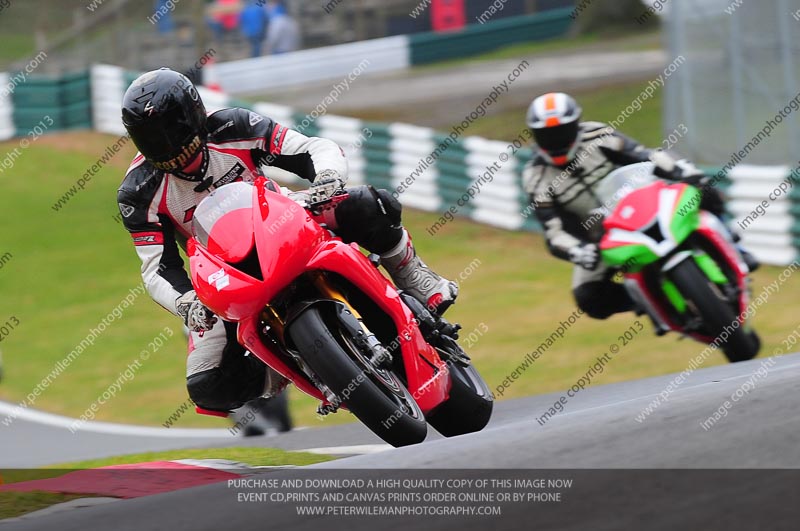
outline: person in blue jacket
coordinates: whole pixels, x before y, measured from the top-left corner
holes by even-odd
[[[242,33],[251,45],[251,57],[261,57],[262,45],[265,38],[268,20],[267,14],[262,6],[263,2],[256,0],[251,0],[248,4],[242,11],[240,15],[240,28]]]

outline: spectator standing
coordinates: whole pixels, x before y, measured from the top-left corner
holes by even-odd
[[[270,0],[266,6],[266,10],[269,17],[269,22],[267,32],[267,46],[269,54],[278,54],[290,52],[299,49],[300,45],[300,34],[298,24],[288,14],[285,7],[281,2],[274,0]]]
[[[268,19],[267,13],[262,7],[258,0],[250,0],[248,4],[241,13],[239,21],[241,32],[251,45],[251,57],[260,57],[262,46],[266,34]]]
[[[175,28],[175,24],[172,15],[172,10],[167,6],[168,0],[155,0],[154,5],[154,13],[159,14],[157,21],[157,28],[160,34],[164,34],[171,33]]]
[[[209,25],[212,30],[217,41],[221,41],[225,36],[230,35],[233,31],[237,29],[239,22],[239,16],[242,7],[240,0],[213,0],[207,8],[207,20]]]

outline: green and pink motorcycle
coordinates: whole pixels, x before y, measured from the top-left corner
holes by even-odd
[[[603,231],[600,241],[601,254],[604,263],[620,270],[625,287],[641,311],[648,314],[655,326],[658,336],[673,331],[707,344],[716,344],[732,363],[756,357],[760,347],[760,339],[745,318],[750,296],[748,275],[749,271],[728,230],[718,218],[700,208],[701,190],[685,183],[660,180],[653,175],[654,164],[647,162],[623,167],[609,174],[598,187],[597,194],[602,201]]]

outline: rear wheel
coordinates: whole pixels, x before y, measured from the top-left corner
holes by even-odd
[[[493,408],[493,395],[483,379],[475,368],[471,364],[465,367],[456,363],[449,363],[449,367],[452,383],[449,399],[427,417],[428,423],[444,436],[449,437],[480,431],[488,424]]]
[[[731,307],[729,302],[718,288],[700,269],[694,260],[687,259],[674,268],[669,274],[671,279],[692,308],[702,320],[709,336],[716,339],[724,335],[728,336],[725,341],[720,342],[722,349],[729,361],[736,362],[752,359],[757,355],[760,348],[760,340],[755,332],[745,330],[741,325],[735,328],[731,325],[737,320],[737,315]]]
[[[411,395],[395,374],[386,369],[376,368],[360,350],[344,328],[333,318],[327,322],[318,308],[312,306],[295,319],[288,331],[289,335],[310,368],[317,376],[363,424],[389,444],[398,447],[422,442],[427,434],[427,424],[423,414]]]

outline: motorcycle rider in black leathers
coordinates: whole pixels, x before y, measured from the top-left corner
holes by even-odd
[[[252,399],[277,395],[288,381],[245,351],[236,341],[236,325],[220,320],[197,299],[179,252],[190,235],[193,214],[200,201],[217,188],[234,181],[252,182],[263,175],[261,165],[273,166],[292,172],[312,183],[307,192],[289,193],[270,180],[268,185],[302,204],[331,197],[343,188],[347,178],[347,161],[341,148],[331,140],[309,137],[244,108],[228,108],[208,115],[196,89],[185,76],[165,68],[146,73],[135,80],[123,96],[122,121],[138,151],[118,191],[118,202],[124,225],[131,234],[140,260],[143,280],[152,298],[167,310],[181,317],[190,331],[187,365],[187,389],[199,412],[224,416]],[[379,256],[396,285],[440,314],[457,298],[457,285],[437,275],[418,258],[408,233],[401,224],[401,205],[387,191],[361,186],[348,189],[349,196],[326,214],[325,224],[346,242],[355,242]]]
[[[537,217],[543,227],[548,249],[555,257],[575,263],[572,288],[578,307],[593,318],[605,319],[616,313],[631,311],[636,309],[623,285],[612,280],[617,270],[601,264],[597,236],[600,232],[591,228],[596,223],[601,223],[596,214],[603,206],[594,189],[609,173],[622,166],[649,161],[656,164],[655,174],[663,178],[701,184],[706,180],[704,174],[687,163],[679,163],[664,151],[648,149],[604,123],[580,121],[582,111],[575,99],[565,93],[549,93],[534,99],[527,112],[527,123],[536,144],[534,158],[523,171],[523,183]],[[703,186],[702,208],[719,217],[724,215],[724,199],[713,186]],[[759,265],[754,257],[740,248],[745,261],[752,271]]]

